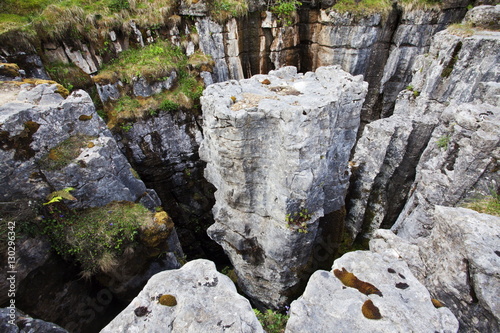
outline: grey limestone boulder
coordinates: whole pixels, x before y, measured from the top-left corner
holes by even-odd
[[[80,89],[65,99],[57,92],[55,85],[42,84],[34,87],[24,84],[17,94],[17,100],[0,106],[1,139],[0,156],[1,175],[0,180],[0,200],[5,201],[26,198],[43,201],[49,193],[69,187],[75,188],[73,196],[79,200],[73,203],[72,207],[84,207],[101,206],[114,200],[139,201],[152,208],[161,204],[155,192],[146,188],[142,181],[134,177],[132,168],[118,147],[116,142],[102,120],[97,114],[94,106],[88,94]]]
[[[310,268],[318,259],[313,252],[323,234],[340,237],[338,221],[342,216],[349,175],[347,164],[359,124],[360,109],[368,87],[360,76],[354,77],[336,67],[321,67],[314,73],[298,74],[295,67],[286,67],[266,75],[258,75],[246,80],[226,82],[209,86],[202,97],[204,139],[200,148],[200,157],[208,163],[204,175],[217,189],[213,211],[215,222],[208,230],[210,237],[223,246],[235,267],[241,288],[255,300],[274,307],[283,307],[297,290],[299,283],[311,273]],[[325,245],[335,247],[333,240]]]
[[[392,256],[386,256],[368,251],[354,251],[346,254],[334,262],[332,271],[318,270],[310,279],[303,295],[291,304],[290,315],[285,332],[290,333],[312,332],[325,333],[334,331],[343,333],[354,332],[430,332],[456,332],[458,328],[458,321],[447,307],[435,308],[428,291],[414,276],[404,261]],[[377,289],[371,289],[373,293],[367,295],[369,288],[362,283],[369,284]],[[358,279],[358,286],[346,286]]]
[[[153,276],[135,299],[112,321],[100,332],[104,333],[125,332],[131,333],[136,332],[190,332],[194,333],[205,332],[236,332],[253,333],[263,332],[262,328],[256,317],[248,300],[238,294],[232,281],[226,276],[218,272],[212,262],[201,259],[189,262],[180,269],[162,272]]]
[[[375,252],[404,259],[417,278],[426,286],[433,296],[441,301],[450,308],[460,321],[460,332],[498,332],[500,320],[500,305],[498,297],[500,290],[500,252],[498,240],[500,236],[500,217],[477,213],[468,209],[436,206],[433,211],[434,227],[428,237],[419,239],[413,244],[396,235],[388,230],[378,230],[370,242],[370,249]]]

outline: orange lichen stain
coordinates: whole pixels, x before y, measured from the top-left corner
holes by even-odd
[[[87,121],[92,119],[92,115],[80,115],[78,119],[81,121]]]
[[[357,289],[357,290],[366,295],[374,294],[378,295],[382,297],[382,293],[374,286],[370,283],[359,280],[353,273],[349,272],[344,268],[341,270],[335,268],[333,272],[336,277],[346,286]]]
[[[92,142],[89,142],[87,145],[88,148],[92,148],[96,145]]]
[[[159,303],[165,306],[169,306],[171,307],[177,305],[177,302],[175,296],[171,295],[162,295],[159,299]]]
[[[361,309],[364,316],[369,319],[373,319],[377,320],[382,318],[379,309],[375,306],[371,300],[366,300],[363,305]]]
[[[435,308],[438,308],[446,306],[440,301],[434,298],[432,298],[431,301]]]
[[[261,84],[267,85],[271,84],[270,80],[268,79],[263,79],[265,80],[261,81]]]

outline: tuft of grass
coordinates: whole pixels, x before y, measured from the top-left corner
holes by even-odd
[[[491,215],[500,216],[500,195],[492,191],[492,194],[488,196],[484,196],[474,199],[471,201],[464,204],[463,207],[466,208],[471,209],[480,213],[483,213]]]
[[[289,318],[289,315],[283,314],[269,309],[264,312],[260,312],[258,309],[254,309],[254,312],[262,326],[265,332],[270,333],[284,333],[285,331],[286,324]]]
[[[60,255],[66,258],[73,258],[81,264],[84,276],[89,277],[100,271],[107,272],[114,268],[118,265],[117,258],[121,256],[126,249],[136,245],[140,230],[144,226],[153,223],[153,214],[141,205],[129,202],[114,202],[105,206],[96,208],[90,208],[73,212],[63,208],[61,204],[52,204],[44,207],[42,223],[43,227],[43,233],[48,236],[53,249]]]
[[[404,9],[404,10],[408,11],[420,9],[427,9],[440,8],[443,1],[441,0],[398,0],[398,5]]]
[[[248,12],[248,4],[246,0],[212,0],[210,4],[210,16],[216,21],[221,22],[225,22],[231,18],[245,16]]]
[[[450,135],[442,135],[436,142],[437,146],[441,149],[447,150],[448,146],[449,143],[451,138]]]
[[[392,9],[392,2],[389,0],[363,0],[359,1],[353,0],[341,0],[331,7],[335,11],[342,13],[350,13],[356,17],[366,17],[374,14],[378,14],[387,15]]]
[[[450,33],[457,36],[462,37],[469,37],[473,35],[474,35],[475,31],[474,27],[471,22],[467,22],[465,23],[458,23],[452,24],[447,28]]]

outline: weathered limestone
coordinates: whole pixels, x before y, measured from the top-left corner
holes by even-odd
[[[10,308],[0,308],[0,330],[4,333],[18,333],[41,332],[68,333],[68,331],[59,326],[55,324],[38,319],[35,319],[27,315],[16,309],[11,310]],[[15,317],[12,321],[14,324],[11,323],[11,314]]]
[[[186,263],[181,269],[163,272],[152,277],[144,288],[134,300],[114,319],[101,331],[102,333],[127,332],[131,333],[136,332],[233,332],[256,333],[263,332],[262,328],[256,317],[248,300],[238,294],[232,281],[226,276],[218,272],[212,262],[200,259]]]
[[[116,142],[102,120],[97,114],[88,93],[78,90],[65,99],[56,91],[57,86],[45,84],[34,86],[25,84],[17,94],[17,100],[0,106],[1,137],[0,162],[2,173],[0,181],[0,200],[7,201],[23,198],[44,200],[49,193],[69,187],[76,188],[72,193],[78,200],[71,204],[72,207],[84,207],[101,206],[114,200],[139,201],[151,208],[158,206],[160,202],[155,192],[147,189],[142,181],[134,177],[131,166],[119,149]]]
[[[498,76],[500,41],[498,32],[480,31],[469,37],[459,37],[446,32],[439,32],[434,38],[429,54],[418,57],[414,67],[414,78],[408,89],[399,95],[393,116],[373,122],[365,127],[365,133],[357,144],[353,161],[355,168],[351,184],[347,226],[353,238],[362,230],[369,237],[370,232],[380,227],[389,228],[397,221],[393,229],[406,238],[414,238],[427,235],[432,225],[432,218],[427,214],[435,204],[454,206],[464,199],[478,193],[487,194],[500,180],[495,170],[499,147],[498,118],[499,80]]]
[[[235,267],[241,288],[254,299],[268,306],[283,307],[300,288],[300,282],[310,274],[309,269],[318,263],[314,250],[321,237],[334,238],[326,247],[336,247],[341,226],[336,219],[341,218],[349,174],[347,164],[351,147],[354,143],[359,122],[360,108],[366,93],[366,86],[361,77],[353,77],[336,67],[321,67],[315,73],[297,74],[295,67],[287,67],[266,75],[259,75],[247,80],[234,81],[208,86],[202,98],[204,140],[200,148],[200,157],[208,163],[204,175],[217,189],[213,211],[215,224],[208,229],[209,236],[222,245]],[[301,219],[300,213],[308,216]]]
[[[332,332],[332,328],[338,332],[456,332],[458,328],[458,321],[447,307],[435,308],[431,300],[431,296],[425,287],[417,280],[403,260],[390,256],[385,256],[367,251],[354,251],[346,254],[334,262],[332,271],[316,271],[310,279],[303,295],[291,304],[290,315],[285,332],[290,333],[313,332],[323,333]],[[349,281],[353,282],[345,271],[353,274],[358,279],[375,287],[377,292],[367,295],[361,290],[354,287],[346,287]],[[371,302],[378,310],[380,318],[376,317],[376,311],[369,311],[367,302]]]
[[[370,249],[375,252],[404,259],[414,274],[429,290],[433,296],[441,301],[453,311],[460,321],[460,332],[498,332],[500,320],[500,305],[498,301],[498,296],[500,292],[500,256],[498,246],[498,240],[500,236],[500,218],[485,214],[481,214],[468,209],[436,206],[433,211],[434,227],[427,238],[420,238],[413,244],[395,235],[390,230],[378,230],[370,242]]]
[[[200,117],[191,111],[177,110],[173,111],[161,111],[155,116],[136,120],[130,130],[120,133],[117,138],[120,147],[131,163],[141,176],[147,187],[153,189],[158,193],[163,206],[175,222],[177,231],[185,252],[190,257],[209,257],[213,260],[223,254],[219,246],[212,241],[206,234],[206,230],[213,222],[211,210],[214,203],[213,188],[203,177],[204,163],[199,159],[198,149],[202,139],[201,128],[199,124]]]

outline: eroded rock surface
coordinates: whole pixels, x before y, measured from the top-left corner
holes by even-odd
[[[2,308],[0,311],[0,330],[5,333],[18,333],[41,332],[68,333],[68,331],[59,326],[55,324],[38,319],[35,319],[27,315],[16,309]],[[11,314],[16,318],[12,320]]]
[[[390,230],[378,230],[370,242],[370,249],[375,252],[404,259],[417,278],[426,286],[433,296],[441,301],[452,310],[459,320],[461,332],[497,332],[500,321],[500,311],[498,297],[500,290],[500,251],[499,247],[500,229],[500,217],[477,213],[468,209],[436,206],[433,212],[434,227],[427,238],[420,238],[413,244],[395,235]]]
[[[432,220],[427,213],[435,204],[452,206],[469,197],[478,194],[489,194],[489,188],[497,188],[498,181],[497,165],[499,144],[498,110],[499,82],[498,71],[500,43],[499,32],[481,30],[469,37],[459,37],[445,31],[437,34],[434,38],[429,54],[418,57],[413,70],[414,77],[408,89],[399,95],[393,116],[373,122],[365,127],[365,132],[357,144],[353,161],[356,168],[351,186],[347,226],[352,235],[356,236],[361,231],[367,234],[380,227],[389,228],[397,221],[394,227],[400,235],[409,238],[425,236],[432,227]]]
[[[200,259],[187,263],[180,269],[160,273],[152,277],[144,288],[134,300],[110,323],[101,331],[102,333],[127,332],[190,332],[194,333],[203,332],[239,332],[254,333],[263,332],[262,328],[256,317],[248,300],[238,294],[232,281],[226,276],[218,272],[212,262]]]
[[[42,84],[34,86],[28,84],[21,86],[17,96],[17,100],[0,106],[1,139],[0,156],[0,165],[2,172],[0,182],[0,200],[5,201],[27,198],[44,201],[46,196],[52,192],[71,187],[76,188],[72,193],[78,200],[73,203],[72,207],[84,207],[101,206],[114,200],[139,201],[149,208],[159,206],[160,202],[155,192],[147,189],[143,182],[135,177],[132,169],[103,121],[97,114],[93,103],[88,94],[80,89],[65,99],[58,93],[56,85]]]
[[[448,308],[442,307],[438,309],[434,307],[429,292],[414,276],[404,261],[390,256],[385,256],[367,251],[357,251],[346,254],[333,263],[333,272],[320,270],[315,272],[309,281],[304,294],[291,304],[290,315],[285,332],[331,332],[333,327],[338,332],[456,332],[458,328],[458,321]],[[350,285],[354,280],[358,280],[356,285]],[[338,273],[348,271],[344,274]]]
[[[266,75],[259,75],[247,80],[233,81],[209,86],[202,97],[204,138],[200,151],[201,158],[207,162],[206,177],[217,189],[215,195],[216,203],[213,209],[215,224],[208,229],[209,235],[223,247],[234,265],[239,278],[240,287],[255,300],[274,307],[283,307],[298,290],[300,282],[312,272],[308,271],[321,260],[314,256],[314,249],[321,239],[327,238],[325,251],[331,255],[340,235],[341,219],[349,174],[347,166],[350,150],[354,143],[359,122],[360,109],[366,92],[366,85],[360,76],[353,77],[336,67],[319,68],[315,73],[297,74],[295,67],[287,67]]]

